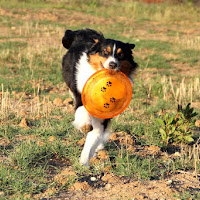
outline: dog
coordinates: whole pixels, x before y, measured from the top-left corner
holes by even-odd
[[[91,29],[82,29],[74,31],[70,30],[66,30],[62,42],[63,46],[69,51],[63,56],[62,67],[62,74],[65,81],[69,89],[70,94],[71,94],[75,101],[75,119],[72,123],[76,128],[82,132],[89,127],[85,143],[79,160],[82,165],[90,166],[89,165],[90,158],[94,156],[98,151],[104,148],[104,145],[108,140],[111,133],[110,130],[110,124],[111,119],[103,119],[97,118],[88,113],[82,103],[81,98],[81,94],[84,86],[89,77],[97,71],[105,68],[110,70],[123,72],[133,83],[132,75],[138,66],[138,65],[134,60],[132,53],[132,48],[134,50],[135,44],[124,43],[120,41],[111,39],[106,39],[103,34]]]

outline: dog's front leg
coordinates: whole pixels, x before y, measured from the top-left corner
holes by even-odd
[[[86,139],[83,150],[82,151],[80,159],[80,163],[83,165],[89,166],[89,162],[90,158],[94,155],[96,149],[103,140],[103,134],[104,128],[102,124],[103,120],[104,119],[101,119],[93,117],[92,120],[92,122],[93,130],[88,133]]]

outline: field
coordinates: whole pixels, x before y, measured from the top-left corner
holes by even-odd
[[[89,200],[104,199],[124,200],[129,199],[169,200],[178,199],[200,199],[200,6],[194,5],[189,1],[182,3],[171,2],[150,4],[140,1],[125,0],[101,1],[89,0],[84,1],[76,0],[9,0],[0,0],[0,7],[0,199],[52,199],[85,199]],[[63,80],[61,72],[62,57],[66,52],[61,43],[65,30],[70,29],[75,30],[82,28],[91,28],[103,33],[106,37],[136,44],[133,54],[135,59],[139,63],[139,68],[134,76],[133,96],[130,105],[123,113],[112,119],[112,134],[105,150],[100,151],[96,157],[91,159],[91,165],[90,169],[79,165],[79,158],[86,135],[79,133],[71,124],[74,117],[73,101]]]

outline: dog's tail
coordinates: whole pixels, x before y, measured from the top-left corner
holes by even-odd
[[[73,43],[79,43],[77,44],[84,43],[88,43],[86,42],[93,43],[97,43],[95,42],[100,41],[104,38],[103,34],[102,34],[90,29],[84,29],[82,30],[73,31],[69,30],[66,30],[65,33],[64,37],[62,38],[62,42],[63,46],[67,49],[69,49]]]

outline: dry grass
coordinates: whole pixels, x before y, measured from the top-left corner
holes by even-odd
[[[199,100],[200,92],[200,85],[199,78],[191,78],[189,81],[188,79],[186,84],[185,78],[182,78],[182,81],[179,83],[173,81],[171,77],[167,78],[166,76],[163,76],[161,80],[161,82],[163,89],[163,98],[164,100],[168,100],[173,99],[175,102],[176,103],[180,105],[185,104],[188,102],[193,103],[191,102],[197,101]]]
[[[198,50],[200,50],[200,36],[195,36],[189,37],[191,36],[185,37],[176,36],[178,37],[175,40],[176,44],[177,43],[183,48]]]
[[[10,93],[8,90],[4,91],[4,87],[2,83],[2,86],[1,84],[2,90],[0,98],[1,101],[0,106],[0,112],[1,120],[4,121],[8,120],[11,115],[17,116],[15,117],[18,118],[25,116],[28,118],[34,119],[38,118],[50,118],[52,112],[54,108],[54,106],[50,100],[49,101],[49,96],[40,97],[39,93],[40,91],[40,84],[35,90],[34,88],[34,92],[33,97],[25,93],[27,92],[21,92],[17,93],[14,91]]]
[[[1,102],[0,117],[1,115],[2,119],[6,119],[9,113],[11,108],[10,97],[10,92],[9,94],[8,90],[4,91],[4,87],[2,83],[1,86],[1,91],[0,96]]]

